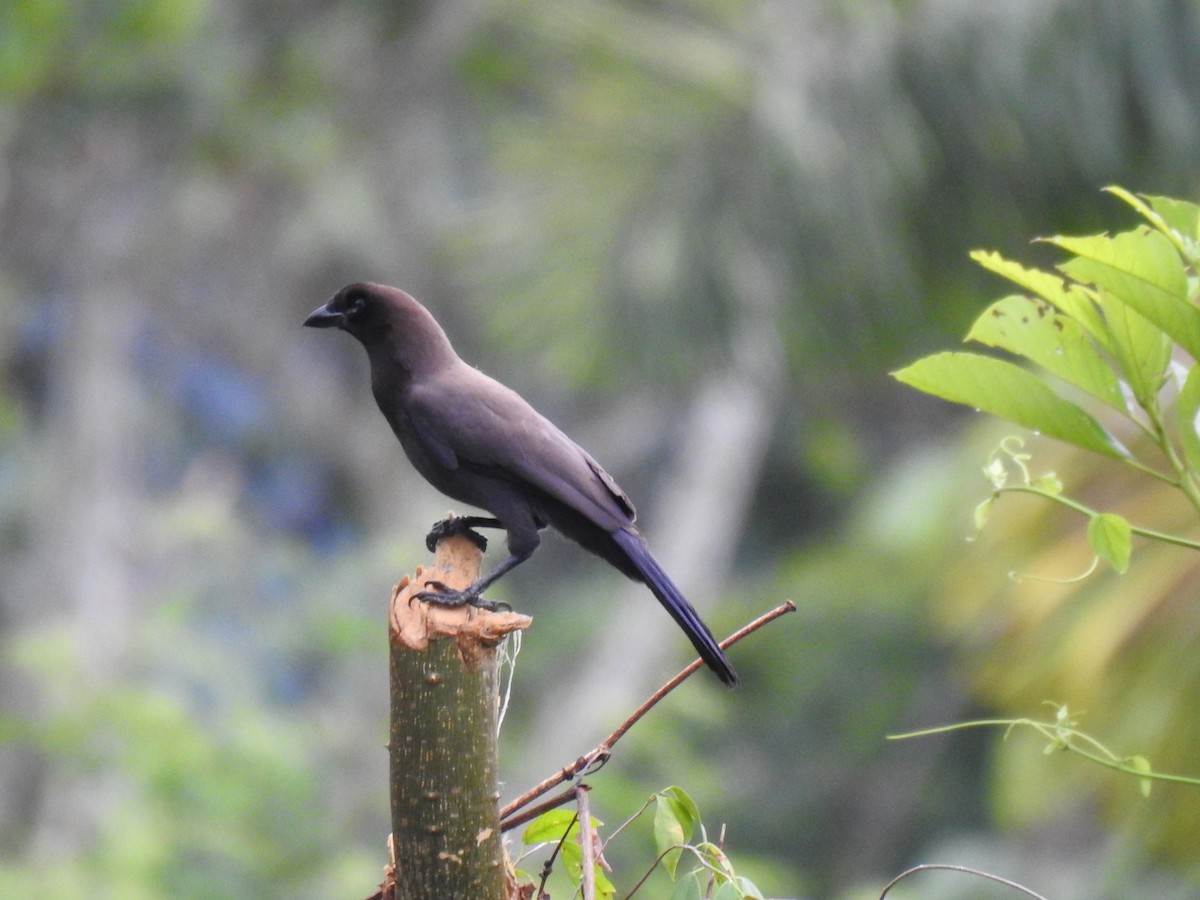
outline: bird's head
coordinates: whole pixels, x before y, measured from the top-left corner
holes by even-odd
[[[339,328],[365,342],[373,333],[386,332],[387,309],[378,286],[365,283],[355,283],[342,288],[324,305],[313,311],[304,322],[304,326],[319,328]]]
[[[387,361],[411,372],[452,363],[457,358],[444,332],[428,311],[410,295],[396,288],[372,283],[358,282],[342,288],[324,305],[313,311],[304,322],[305,326],[319,328],[338,328],[357,338],[367,350],[373,365]]]

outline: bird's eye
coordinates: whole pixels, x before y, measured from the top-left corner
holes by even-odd
[[[346,312],[346,317],[353,318],[359,316],[365,309],[366,304],[364,299],[361,297],[356,297],[352,302]]]

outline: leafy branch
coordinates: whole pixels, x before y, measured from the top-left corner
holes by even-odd
[[[1073,255],[1053,272],[1026,267],[990,252],[975,251],[971,258],[1024,291],[998,299],[975,321],[965,340],[1002,352],[1017,361],[974,352],[944,352],[931,355],[893,373],[894,377],[918,390],[992,414],[1120,463],[1178,489],[1200,514],[1200,367],[1200,309],[1195,302],[1200,291],[1200,206],[1166,197],[1136,195],[1117,187],[1107,189],[1146,219],[1145,224],[1120,234],[1042,239]],[[993,495],[976,509],[976,526],[982,526],[997,495],[1007,492],[1033,493],[1087,516],[1090,546],[1119,572],[1127,571],[1133,534],[1197,551],[1200,541],[1132,525],[1119,515],[1095,510],[1063,494],[1057,478],[1032,480],[1024,463],[1028,457],[1002,443],[1001,450],[1023,472],[1022,484],[996,483],[1006,466],[994,453],[986,472],[993,481]],[[1129,446],[1128,436],[1141,434],[1148,438],[1153,454]]]
[[[522,858],[542,847],[553,844],[552,854],[543,866],[537,891],[541,897],[556,860],[561,856],[569,876],[585,899],[613,897],[616,889],[607,877],[604,848],[652,805],[656,806],[653,827],[657,856],[626,898],[634,896],[660,865],[682,889],[672,896],[691,897],[714,896],[720,900],[762,899],[761,891],[747,878],[738,875],[720,845],[707,840],[695,802],[682,788],[672,786],[657,793],[601,843],[597,830],[603,823],[591,816],[587,801],[588,786],[583,782],[539,802],[535,802],[563,783],[593,772],[608,761],[617,742],[655,706],[704,665],[698,658],[659,688],[594,749],[512,801],[501,810],[501,830],[506,832],[526,824],[521,840],[527,849]],[[797,607],[787,600],[719,642],[723,650]],[[678,859],[686,851],[698,857],[697,868],[677,878]],[[693,844],[691,835],[699,827],[703,839]],[[578,811],[558,808],[574,800]],[[517,875],[530,882],[528,874],[517,871]]]
[[[709,840],[695,802],[681,787],[671,786],[653,795],[602,843],[596,829],[604,823],[591,817],[565,809],[550,810],[532,821],[522,833],[522,843],[528,848],[523,857],[550,843],[555,849],[543,869],[539,891],[543,890],[555,857],[561,855],[569,876],[585,899],[614,897],[617,891],[605,873],[604,853],[612,841],[653,806],[653,834],[656,856],[628,893],[624,895],[627,900],[639,894],[655,871],[661,867],[678,886],[672,896],[700,898],[710,896],[732,900],[762,900],[763,894],[751,880],[738,874],[722,846],[724,837],[715,842]],[[686,871],[678,869],[684,854],[694,857],[695,865]],[[692,841],[698,828],[700,840]],[[591,823],[585,829],[581,822]]]
[[[1094,737],[1078,729],[1076,720],[1072,718],[1066,705],[1056,706],[1055,718],[1050,722],[1027,718],[975,720],[888,736],[888,740],[902,740],[941,734],[978,727],[1004,727],[1006,740],[1011,731],[1021,727],[1030,728],[1046,738],[1047,742],[1043,752],[1048,755],[1057,751],[1072,752],[1090,761],[1110,769],[1137,777],[1143,796],[1149,796],[1154,781],[1180,783],[1200,787],[1200,777],[1186,776],[1155,772],[1144,756],[1118,756]]]
[[[1200,551],[1200,542],[1172,534],[1133,524],[1118,514],[1099,511],[1062,493],[1063,485],[1055,473],[1048,473],[1033,479],[1028,467],[1030,455],[1023,450],[1024,442],[1019,438],[1010,436],[1004,439],[993,453],[983,471],[993,486],[993,493],[977,506],[974,513],[975,528],[980,531],[986,525],[994,504],[1001,495],[1008,493],[1030,494],[1063,506],[1088,518],[1087,539],[1097,557],[1106,561],[1121,575],[1127,570],[1132,552],[1132,536],[1136,535],[1187,549]],[[1016,484],[1009,484],[1010,465],[1017,470],[1021,480]]]
[[[1200,206],[1167,197],[1134,194],[1114,186],[1107,190],[1132,208],[1144,222],[1116,235],[1046,238],[1042,241],[1070,255],[1052,271],[1029,268],[991,252],[974,251],[972,259],[1020,289],[992,303],[970,328],[965,340],[986,350],[935,353],[893,373],[899,381],[927,393],[994,415],[1102,457],[1176,489],[1200,515],[1200,312]],[[993,492],[974,509],[975,528],[983,529],[999,497],[1008,493],[1032,494],[1087,518],[1087,540],[1096,557],[1087,577],[1102,558],[1120,575],[1129,569],[1134,536],[1199,551],[1200,540],[1133,524],[1117,513],[1098,509],[1065,494],[1062,482],[1054,472],[1033,478],[1021,438],[1004,439],[983,468]],[[1121,757],[1078,728],[1063,705],[1050,723],[1027,718],[973,721],[896,736],[905,738],[975,727],[1033,728],[1048,739],[1047,752],[1065,750],[1137,779],[1144,795],[1154,780],[1200,785],[1200,779],[1154,772],[1144,756]]]

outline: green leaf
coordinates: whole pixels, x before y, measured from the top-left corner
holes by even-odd
[[[1061,276],[1032,268],[1027,268],[1016,262],[1005,259],[997,253],[977,250],[970,253],[971,258],[986,269],[1009,280],[1046,301],[1081,326],[1100,346],[1112,352],[1107,325],[1091,293],[1080,286],[1065,281]]]
[[[1128,568],[1131,552],[1131,526],[1125,518],[1111,513],[1103,513],[1092,516],[1088,524],[1087,535],[1089,543],[1096,554],[1105,560],[1119,573],[1124,574]]]
[[[712,842],[707,841],[701,843],[695,847],[705,862],[714,870],[720,873],[727,879],[733,879],[735,875],[731,861],[721,848]]]
[[[700,816],[697,805],[685,790],[677,786],[670,786],[659,793],[667,798],[679,820],[683,825],[687,839],[690,839],[694,830],[700,823]]]
[[[576,814],[572,810],[560,808],[548,811],[534,819],[526,828],[522,835],[522,842],[527,845],[531,845],[550,841],[555,842],[560,841],[568,830],[578,832],[578,822]]]
[[[1077,406],[1063,399],[1035,376],[1012,363],[975,354],[956,352],[942,352],[922,359],[892,374],[898,380],[919,390],[999,416],[1049,436],[1113,458],[1126,459],[1131,455],[1098,422]]]
[[[583,852],[577,833],[562,844],[560,854],[568,875],[577,884],[581,882],[583,870]],[[593,872],[597,896],[612,896],[616,890],[597,861],[593,866]]]
[[[570,838],[561,844],[560,857],[564,864],[567,872],[571,879],[577,883],[581,880],[583,855],[581,846],[577,840]]]
[[[1200,364],[1190,370],[1178,397],[1175,408],[1176,424],[1182,449],[1188,468],[1196,478],[1200,478],[1200,435],[1197,430],[1200,413]]]
[[[1165,223],[1170,230],[1177,233],[1183,238],[1194,242],[1200,238],[1200,206],[1190,202],[1170,197],[1154,195],[1144,195],[1145,199]]]
[[[1105,190],[1125,201],[1172,241],[1190,260],[1195,261],[1200,244],[1200,206],[1189,202],[1169,197],[1154,195],[1136,195],[1120,187],[1110,186]]]
[[[703,900],[703,889],[698,875],[692,874],[676,881],[669,900]]]
[[[609,879],[601,866],[598,862],[594,864],[594,875],[597,895],[601,897],[610,897],[615,896],[616,892],[615,886]]]
[[[1112,194],[1125,202],[1157,227],[1166,224],[1158,213],[1152,209],[1142,197],[1119,186],[1111,185],[1104,188],[1103,191]]]
[[[990,514],[996,498],[993,494],[977,505],[974,510],[973,519],[976,531],[982,531],[990,518]]]
[[[1057,236],[1047,241],[1077,256],[1059,268],[1076,280],[1095,285],[1134,309],[1181,345],[1195,359],[1200,359],[1200,310],[1188,302],[1187,275],[1184,264],[1171,240],[1160,232],[1139,225],[1139,228],[1113,236],[1069,237]]]
[[[713,896],[713,900],[743,900],[747,896],[740,887],[733,881],[725,881],[718,887]]]
[[[680,855],[679,851],[666,853],[670,848],[682,846],[690,839],[699,817],[697,807],[688,794],[679,787],[672,786],[657,794],[653,829],[657,854],[664,854],[663,863],[673,879]]]
[[[1187,202],[1165,197],[1148,195],[1137,195],[1117,186],[1110,186],[1104,190],[1121,199],[1143,216],[1148,222],[1178,245],[1185,240],[1200,237],[1196,227],[1200,221],[1200,208]]]
[[[966,338],[1027,358],[1053,374],[1122,412],[1128,412],[1115,372],[1101,355],[1083,327],[1045,301],[1021,295],[1011,295],[993,303],[976,321]]]
[[[713,900],[752,900],[764,900],[763,894],[750,879],[739,876],[735,876],[730,880],[722,882],[713,895]]]
[[[1184,201],[1168,197],[1147,195],[1145,199],[1166,224],[1168,237],[1179,247],[1180,251],[1193,269],[1200,267],[1200,206]],[[1195,300],[1197,288],[1196,282],[1193,278],[1190,282],[1191,292],[1188,299]]]
[[[1145,408],[1152,408],[1156,397],[1164,382],[1172,348],[1171,338],[1130,306],[1121,302],[1108,292],[1102,292],[1102,304],[1112,338],[1113,353],[1121,370],[1125,375],[1136,399]]]
[[[1034,488],[1045,492],[1052,495],[1060,495],[1063,491],[1063,485],[1061,479],[1053,472],[1048,472],[1031,482],[1030,486]]]
[[[743,876],[737,876],[736,881],[743,897],[752,898],[752,900],[765,900],[764,896],[759,888],[750,879]]]
[[[1132,756],[1123,761],[1125,764],[1142,774],[1148,776],[1154,774],[1148,759],[1142,756]],[[1139,778],[1139,789],[1145,799],[1150,796],[1153,783],[1153,779],[1148,777]]]

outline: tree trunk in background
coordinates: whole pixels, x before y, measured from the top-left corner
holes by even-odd
[[[137,428],[141,387],[133,358],[137,317],[148,301],[134,288],[140,269],[147,264],[145,245],[154,228],[153,204],[149,202],[154,176],[135,126],[99,120],[82,134],[74,169],[63,178],[62,193],[47,199],[49,205],[61,204],[56,221],[64,229],[53,238],[57,253],[70,262],[62,272],[60,317],[45,309],[50,328],[62,329],[48,390],[42,455],[36,467],[37,495],[51,500],[33,508],[36,547],[14,578],[18,619],[52,608],[51,620],[65,625],[72,652],[57,670],[65,682],[75,685],[70,702],[86,702],[86,696],[116,680],[129,642],[136,633],[138,499],[142,494],[135,457],[143,441]],[[51,859],[88,847],[97,816],[107,815],[119,775],[116,768],[104,767],[84,774],[42,770],[41,792],[30,817],[33,852]],[[42,695],[34,703],[54,702]]]

